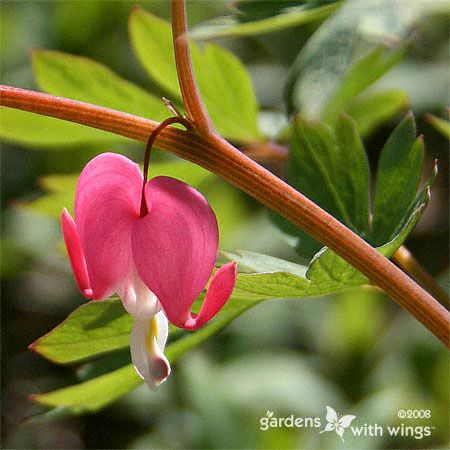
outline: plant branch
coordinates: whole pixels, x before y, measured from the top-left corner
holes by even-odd
[[[175,59],[179,82],[184,104],[189,118],[201,133],[211,133],[214,129],[211,120],[201,99],[195,79],[190,54],[188,40],[186,34],[187,28],[186,24],[187,20],[184,2],[177,2],[177,0],[172,0],[172,28],[174,51],[177,56]]]
[[[401,246],[394,254],[392,258],[395,263],[407,272],[443,305],[448,308],[449,306],[449,297],[447,293],[425,269],[421,265],[412,254],[405,246]]]
[[[443,307],[399,269],[351,231],[308,199],[215,134],[205,137],[192,132],[168,127],[159,134],[155,143],[158,147],[197,164],[215,173],[255,198],[268,207],[279,213],[329,247],[355,267],[386,292],[422,323],[447,346],[449,345],[449,312]],[[143,142],[147,142],[149,134],[158,126],[157,122],[121,112],[64,98],[23,89],[6,86],[0,86],[0,104],[5,106],[74,122],[107,131]]]

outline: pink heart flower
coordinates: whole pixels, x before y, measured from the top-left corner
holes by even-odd
[[[199,313],[194,315],[190,308],[210,279],[216,261],[218,248],[218,229],[215,215],[205,198],[191,186],[170,177],[160,176],[145,183],[144,198],[147,208],[146,214],[142,218],[140,213],[143,177],[138,165],[120,154],[104,153],[91,160],[83,170],[78,181],[75,198],[75,221],[64,208],[61,217],[62,231],[77,284],[83,295],[89,299],[102,300],[116,292],[122,300],[124,307],[135,318],[130,340],[132,360],[138,372],[152,389],[164,381],[170,373],[170,366],[163,353],[168,333],[168,321],[179,327],[194,330],[205,324],[221,309],[232,293],[237,277],[236,263],[229,263],[218,269],[211,281]]]

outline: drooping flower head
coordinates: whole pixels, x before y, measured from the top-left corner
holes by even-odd
[[[132,360],[139,374],[143,377],[150,388],[155,388],[170,375],[170,365],[163,353],[168,333],[168,321],[179,327],[194,330],[205,324],[219,311],[231,295],[237,276],[236,263],[229,263],[217,270],[211,281],[199,313],[194,315],[190,308],[211,277],[217,257],[218,245],[218,228],[214,213],[204,197],[192,187],[178,180],[163,176],[156,177],[145,183],[138,165],[122,155],[111,153],[103,153],[91,160],[82,171],[76,187],[74,220],[64,208],[61,217],[62,231],[77,284],[83,295],[91,300],[102,300],[117,292],[126,310],[133,316],[134,323],[130,338]]]

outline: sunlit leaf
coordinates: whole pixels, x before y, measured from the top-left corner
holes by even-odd
[[[129,335],[132,323],[132,317],[125,312],[119,299],[109,299],[101,302],[92,302],[82,305],[73,312],[58,326],[32,344],[31,348],[54,362],[61,363],[76,362],[83,359],[125,347],[129,344]]]
[[[406,52],[406,47],[403,46],[393,51],[390,51],[383,47],[378,47],[374,49],[350,66],[341,79],[338,86],[334,91],[330,100],[327,101],[321,112],[321,116],[326,123],[334,124],[339,113],[345,110],[348,103],[364,90],[370,86],[392,67],[402,59]]]
[[[334,121],[338,113],[345,110],[345,104],[372,84],[404,55],[406,47],[402,42],[407,38],[416,15],[408,13],[411,5],[407,2],[401,4],[387,0],[373,0],[369,3],[356,0],[348,0],[341,8],[321,25],[302,49],[291,69],[285,88],[285,95],[289,113],[299,112],[309,118],[318,118]],[[387,48],[395,47],[392,51]]]
[[[97,410],[116,400],[140,385],[142,381],[135,371],[134,366],[129,365],[104,375],[67,388],[59,389],[50,393],[33,395],[31,399],[43,405],[52,407],[65,408],[73,414],[79,414],[85,412]]]
[[[104,143],[125,142],[126,138],[100,130],[77,124],[16,109],[2,108],[0,111],[1,124],[0,129],[0,136],[6,140],[15,143],[23,144],[33,148],[40,148],[47,147],[63,149],[70,145],[90,143]]]
[[[278,7],[276,12],[270,11],[271,15],[244,22],[239,21],[239,16],[235,17],[230,16],[204,23],[196,27],[189,33],[193,39],[204,40],[231,37],[243,37],[269,33],[300,25],[326,18],[336,10],[340,3],[336,1],[324,3],[314,2],[318,4],[308,8],[306,3],[300,6],[295,6],[295,3],[305,3],[288,1],[284,3],[285,9],[280,11]],[[257,2],[261,5],[266,5],[270,2]],[[272,4],[283,3],[283,2],[271,2]]]
[[[206,45],[202,50],[195,44],[190,43],[191,54],[200,92],[213,122],[221,134],[228,138],[245,142],[259,140],[261,136],[257,126],[257,113],[258,109],[254,92],[249,74],[239,60],[228,51],[213,44]],[[181,99],[173,52],[171,29],[169,23],[136,7],[131,14],[129,26],[131,40],[137,57],[149,74],[162,88],[168,92],[172,100],[180,101]]]
[[[253,272],[257,272],[261,273],[268,272],[287,272],[304,277],[306,273],[307,267],[302,265],[297,264],[278,258],[249,251],[240,250],[236,253],[223,252],[224,256],[231,260],[239,261],[239,270],[248,269]]]
[[[387,122],[401,112],[406,110],[409,104],[408,96],[402,90],[389,90],[387,91],[376,92],[361,95],[350,101],[344,108],[345,112],[354,119],[359,133],[362,137],[368,135],[381,124]]]
[[[66,54],[61,52],[45,50],[34,50],[32,56],[33,69],[37,83],[41,89],[54,95],[66,97],[129,113],[159,121],[167,117],[168,112],[162,101],[138,86],[120,77],[104,65],[87,58]]]

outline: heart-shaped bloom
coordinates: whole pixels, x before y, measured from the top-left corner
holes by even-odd
[[[75,221],[64,208],[61,218],[62,231],[77,284],[83,295],[91,300],[102,300],[116,292],[122,300],[124,307],[133,317],[134,323],[130,338],[132,360],[138,372],[144,379],[150,388],[155,388],[170,375],[170,365],[163,353],[168,333],[168,320],[176,326],[192,330],[199,328],[213,317],[230,297],[236,281],[237,272],[235,263],[229,263],[218,269],[211,281],[199,313],[194,315],[190,308],[210,279],[216,261],[218,248],[218,228],[214,213],[204,197],[192,187],[178,180],[163,176],[153,178],[145,184],[143,201],[147,202],[145,214],[141,213],[143,177],[138,165],[122,155],[106,152],[91,160],[83,170],[77,183],[74,208]]]

